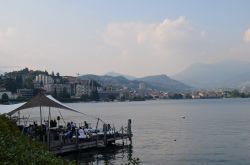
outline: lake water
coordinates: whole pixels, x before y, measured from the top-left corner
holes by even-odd
[[[85,113],[100,117],[104,120],[115,124],[116,128],[127,124],[127,119],[132,119],[132,130],[134,135],[132,148],[127,148],[117,149],[113,148],[103,151],[96,152],[92,150],[78,154],[67,155],[65,158],[72,159],[77,159],[83,164],[90,162],[90,164],[125,164],[131,156],[140,158],[142,164],[149,165],[162,165],[166,164],[171,165],[199,165],[203,164],[210,165],[214,164],[223,165],[243,165],[250,164],[250,99],[212,99],[210,100],[166,100],[138,102],[92,103],[81,103],[67,104]],[[68,118],[78,119],[78,116],[68,116]],[[186,116],[185,120],[180,116]]]

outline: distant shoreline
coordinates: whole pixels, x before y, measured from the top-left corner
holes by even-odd
[[[122,101],[118,100],[110,101],[82,101],[79,99],[69,99],[65,100],[65,99],[60,100],[59,98],[59,102],[60,101],[63,103],[114,103],[131,102],[140,102],[151,101],[155,101],[172,100],[212,100],[229,99],[245,99],[250,98],[250,97],[222,97],[220,98],[204,98],[188,99],[170,99],[172,98],[166,99],[153,99],[137,100],[128,100]],[[20,100],[9,100],[9,102],[7,103],[0,103],[1,104],[5,105],[14,104],[20,103],[28,101],[29,100],[25,100],[24,99]]]

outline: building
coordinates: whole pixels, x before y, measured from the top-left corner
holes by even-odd
[[[146,87],[144,82],[140,82],[139,85],[139,95],[140,97],[144,97],[145,95],[145,89]]]
[[[10,100],[12,98],[12,94],[9,90],[8,92],[5,88],[0,88],[0,100],[4,99],[3,98],[3,95],[6,94]]]
[[[29,99],[33,97],[34,95],[34,90],[32,89],[27,89],[23,88],[25,89],[17,89],[17,96],[24,99]]]
[[[43,85],[49,84],[53,84],[54,82],[53,78],[50,76],[39,74],[41,75],[36,76],[35,78],[35,82]]]
[[[54,82],[53,78],[50,76],[45,75],[41,74],[35,77],[34,85],[34,89],[35,87],[36,89],[39,88],[43,88],[45,84],[46,85],[49,84],[53,84]]]
[[[76,84],[76,91],[75,96],[80,97],[83,95],[89,95],[90,93],[90,89],[88,85],[84,84]]]
[[[67,95],[71,95],[71,88],[70,84],[47,84],[45,85],[44,86],[45,91],[46,89],[46,93],[51,94],[55,96],[61,96],[67,94]]]

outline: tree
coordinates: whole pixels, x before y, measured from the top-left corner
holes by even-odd
[[[47,70],[44,71],[45,75],[49,75]]]
[[[25,79],[24,84],[24,88],[33,89],[34,87],[33,81],[32,77],[28,77],[30,78]]]
[[[88,101],[89,97],[88,99],[88,95],[84,94],[80,96],[82,97],[80,98],[82,102],[83,101],[85,102]]]
[[[61,97],[64,98],[70,98],[70,94],[68,94],[67,90],[64,86],[63,91]]]
[[[99,101],[99,95],[97,90],[93,90],[91,93],[89,98],[91,99],[89,100],[95,101]]]
[[[54,76],[54,71],[52,71],[51,76],[53,76],[54,78],[55,74]]]
[[[2,102],[8,102],[9,101],[9,97],[5,92],[2,96]]]
[[[56,75],[58,78],[60,75],[58,71]]]
[[[113,94],[111,94],[107,97],[112,101],[115,101],[113,100],[117,97]]]

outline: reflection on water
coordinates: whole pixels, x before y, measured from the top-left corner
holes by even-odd
[[[77,153],[71,153],[63,156],[65,159],[70,160],[77,160],[78,164],[83,165],[101,165],[105,164],[109,165],[116,164],[122,164],[124,165],[128,163],[132,158],[133,153],[133,149],[132,146],[129,145],[125,146],[127,145],[123,146],[110,146],[106,148],[90,149],[82,151],[80,151]]]

